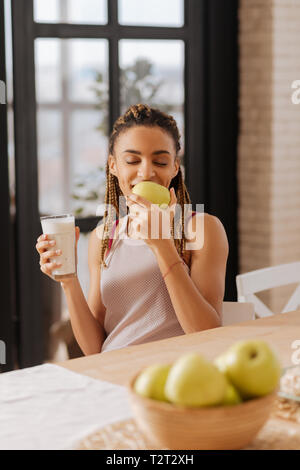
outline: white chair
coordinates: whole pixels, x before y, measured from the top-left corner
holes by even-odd
[[[294,283],[299,283],[299,284],[286,304],[281,313],[284,313],[288,311],[296,310],[300,305],[300,261],[291,263],[265,268],[242,274],[236,276],[236,281],[238,297],[238,302],[253,302],[256,316],[260,318],[270,316],[274,314],[255,294],[262,291],[269,289]]]
[[[233,324],[253,320],[255,320],[255,315],[254,304],[249,302],[245,302],[241,303],[237,302],[223,302],[223,317],[222,326],[232,325]]]

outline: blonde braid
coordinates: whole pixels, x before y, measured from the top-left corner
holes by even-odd
[[[101,242],[101,255],[100,260],[101,264],[106,268],[107,266],[104,259],[105,252],[109,245],[109,237],[111,233],[113,218],[113,207],[114,207],[119,218],[119,206],[118,202],[119,195],[122,195],[122,192],[119,186],[117,178],[112,174],[110,173],[109,168],[108,161],[106,167],[106,181],[105,204],[105,209],[103,219],[104,226],[103,229],[103,234]]]
[[[182,172],[180,167],[177,175],[174,179],[174,183],[171,182],[171,187],[174,186],[176,194],[177,199],[177,203],[181,205],[181,221],[178,222],[177,227],[177,234],[179,238],[174,239],[173,236],[175,246],[179,255],[182,257],[184,256],[186,244],[185,231],[184,233],[185,228],[184,219],[185,217],[184,208],[186,204],[190,204],[191,202],[187,189],[184,182]]]

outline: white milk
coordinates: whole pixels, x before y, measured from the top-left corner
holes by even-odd
[[[49,234],[48,238],[56,240],[56,244],[52,249],[57,250],[61,248],[62,254],[51,259],[52,260],[62,264],[62,266],[53,270],[52,274],[55,279],[58,279],[67,275],[76,275],[75,248],[75,223],[74,216],[67,216],[65,217],[49,218],[41,220],[42,229],[44,234]]]

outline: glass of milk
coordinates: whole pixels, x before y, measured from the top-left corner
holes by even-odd
[[[48,235],[48,240],[56,240],[55,250],[61,249],[61,255],[58,256],[53,260],[63,264],[62,266],[53,270],[52,275],[56,281],[63,278],[76,277],[77,273],[77,269],[75,257],[76,236],[75,235],[75,217],[70,214],[65,214],[63,215],[59,215],[45,216],[40,218],[42,227],[43,233]]]

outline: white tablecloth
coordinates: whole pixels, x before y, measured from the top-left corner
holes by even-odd
[[[52,364],[44,364],[42,365],[0,374],[0,449],[71,449],[81,438],[105,425],[124,419],[132,417],[129,403],[126,388],[104,381],[100,381],[68,370],[62,367]]]

